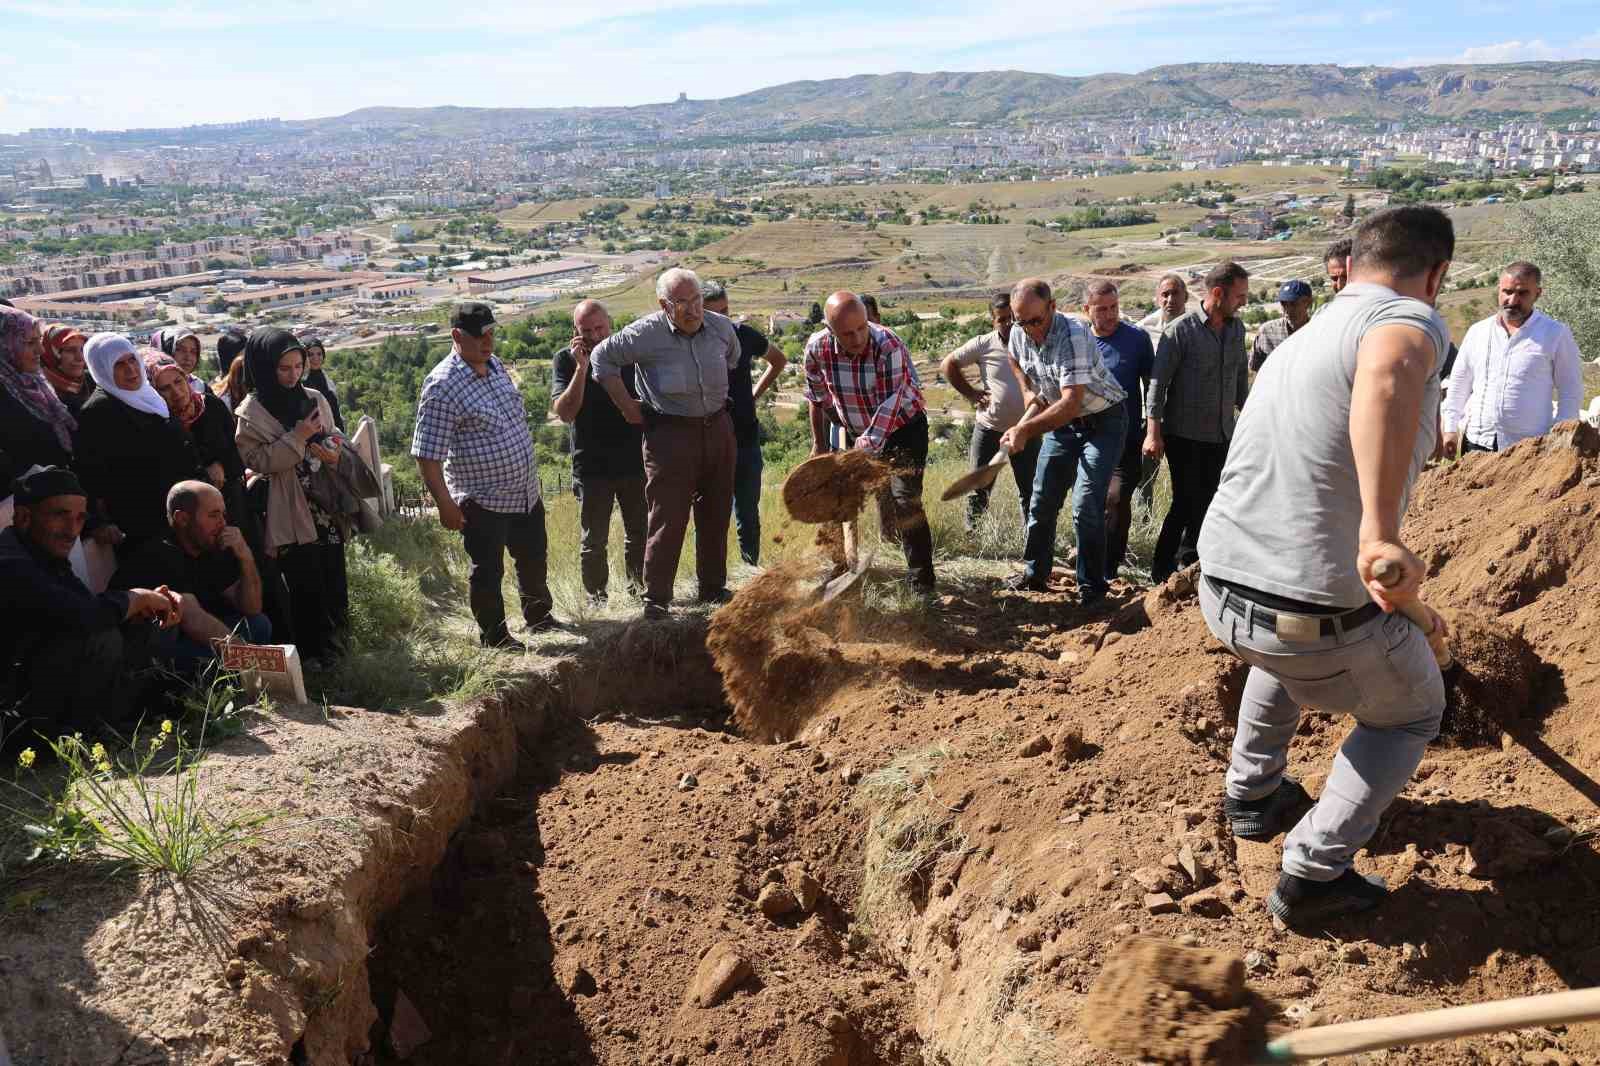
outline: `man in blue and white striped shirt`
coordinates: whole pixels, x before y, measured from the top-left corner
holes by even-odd
[[[1048,283],[1034,277],[1018,283],[1010,297],[1015,323],[1008,342],[1009,355],[1027,404],[1022,419],[1002,436],[1002,445],[1012,455],[1042,434],[1044,440],[1038,459],[1024,546],[1024,571],[1007,582],[1012,589],[1044,590],[1052,570],[1056,520],[1070,490],[1073,494],[1073,520],[1078,550],[1076,573],[1080,604],[1091,608],[1103,600],[1109,587],[1105,575],[1106,538],[1104,513],[1107,490],[1122,451],[1127,428],[1126,393],[1105,366],[1087,326],[1058,311]]]
[[[494,318],[489,305],[476,301],[457,304],[451,318],[453,349],[425,378],[419,400],[412,452],[446,529],[461,531],[469,562],[469,599],[483,645],[521,651],[524,646],[508,634],[501,584],[507,550],[515,563],[524,620],[531,632],[557,627],[547,582],[547,535],[535,453],[521,392],[502,363],[493,356]]]

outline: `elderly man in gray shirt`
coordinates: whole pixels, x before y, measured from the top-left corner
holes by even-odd
[[[644,565],[646,618],[666,618],[674,593],[674,581],[691,512],[696,526],[696,566],[700,602],[713,603],[726,601],[727,537],[733,499],[737,447],[729,410],[729,372],[738,364],[741,350],[734,324],[724,316],[705,310],[700,279],[691,271],[673,267],[662,274],[655,285],[660,311],[635,321],[596,346],[591,355],[592,375],[630,423],[642,425],[648,518]],[[639,401],[629,395],[621,376],[622,367],[634,365]]]
[[[1156,544],[1152,562],[1152,579],[1160,583],[1177,570],[1198,560],[1197,544],[1204,516],[1216,491],[1235,426],[1235,409],[1243,406],[1249,389],[1245,328],[1236,315],[1248,300],[1248,273],[1238,264],[1229,260],[1208,272],[1202,305],[1168,324],[1157,346],[1146,405],[1147,427],[1143,455],[1156,459],[1167,455],[1172,485],[1171,502]]]

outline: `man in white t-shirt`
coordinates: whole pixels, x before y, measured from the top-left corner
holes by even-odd
[[[975,418],[969,458],[975,470],[985,466],[993,459],[1003,434],[1021,419],[1024,409],[1023,390],[1012,369],[1008,355],[1008,344],[1014,321],[1009,294],[999,293],[990,301],[993,330],[975,337],[945,357],[941,364],[941,373],[954,389],[974,405]],[[1009,459],[1020,499],[1023,525],[1027,523],[1036,464],[1042,438],[1036,437]],[[988,507],[990,488],[981,489],[968,495],[966,526],[970,533]],[[977,366],[980,385],[975,387],[967,380],[963,368]]]
[[[1426,607],[1427,632],[1399,609],[1415,607],[1426,565],[1401,542],[1400,530],[1412,485],[1435,447],[1441,370],[1449,347],[1449,331],[1434,305],[1455,248],[1450,217],[1433,207],[1398,207],[1369,216],[1357,230],[1349,283],[1316,317],[1289,337],[1262,369],[1236,425],[1220,481],[1199,536],[1201,610],[1212,633],[1250,667],[1241,697],[1222,806],[1234,836],[1265,843],[1287,829],[1279,881],[1266,903],[1273,914],[1293,926],[1379,905],[1387,891],[1381,879],[1358,875],[1352,863],[1438,733],[1446,695],[1435,653],[1447,633],[1443,621]],[[1355,718],[1316,803],[1284,772],[1303,706]]]

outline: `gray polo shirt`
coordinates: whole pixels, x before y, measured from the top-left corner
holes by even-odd
[[[597,382],[620,377],[623,366],[636,366],[635,382],[641,403],[665,415],[702,417],[725,409],[729,396],[729,373],[740,361],[741,348],[734,324],[726,317],[707,310],[701,329],[692,335],[681,333],[663,310],[635,321],[594,348],[591,358],[592,376]]]
[[[1243,406],[1249,390],[1248,364],[1243,323],[1236,317],[1228,320],[1220,336],[1209,327],[1202,309],[1188,312],[1168,325],[1156,347],[1153,372],[1146,402],[1146,417],[1161,421],[1163,434],[1201,442],[1226,443],[1234,436],[1235,408]]]
[[[1198,546],[1202,570],[1208,575],[1283,597],[1344,609],[1360,607],[1370,599],[1355,567],[1363,508],[1349,431],[1350,408],[1358,347],[1369,330],[1399,324],[1424,332],[1437,352],[1420,409],[1402,511],[1414,480],[1435,446],[1440,372],[1449,347],[1448,327],[1434,308],[1375,284],[1353,283],[1280,346],[1255,379],[1253,400],[1240,416],[1217,492],[1205,517]]]

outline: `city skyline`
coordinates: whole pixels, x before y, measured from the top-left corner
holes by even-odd
[[[0,0],[0,23],[8,28],[8,70],[0,86],[0,132],[39,127],[172,127],[273,117],[292,119],[328,117],[371,106],[553,107],[634,105],[669,101],[681,91],[696,99],[728,97],[787,82],[906,71],[1013,69],[1074,76],[1127,73],[1184,62],[1328,63],[1389,66],[1572,59],[1600,57],[1600,20],[1591,4],[1559,2],[1390,5],[1357,2],[1344,9],[1293,14],[1274,4],[1171,0],[911,4],[896,0],[865,10],[834,0],[802,5],[785,0],[616,0],[600,15],[578,7],[537,3],[515,11],[449,12],[410,0],[327,3],[289,0],[255,11],[211,1],[181,4]]]

